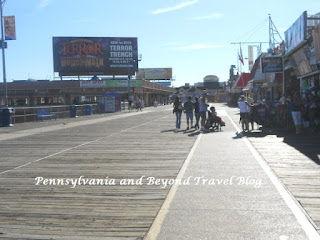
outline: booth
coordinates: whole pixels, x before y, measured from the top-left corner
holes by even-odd
[[[103,99],[104,112],[106,113],[111,112],[121,111],[121,93],[117,92],[110,92],[112,93],[108,93],[104,94]]]

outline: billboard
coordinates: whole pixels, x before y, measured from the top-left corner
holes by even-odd
[[[53,37],[53,52],[54,72],[59,72],[59,76],[71,76],[94,75],[134,75],[138,67],[138,53],[137,38],[107,37]]]
[[[5,36],[5,40],[16,40],[16,36],[15,21],[15,16],[5,16],[4,19]]]
[[[137,79],[154,80],[159,80],[172,79],[172,68],[140,68],[138,72],[136,77]]]
[[[261,60],[261,69],[262,73],[268,73],[283,72],[283,61],[282,57],[262,57]]]
[[[309,73],[312,72],[312,68],[311,67],[308,59],[305,53],[303,48],[301,49],[300,49],[296,52],[293,55],[294,62],[295,62],[299,73],[301,76]]]
[[[320,60],[320,24],[316,26],[315,27],[313,31],[313,35],[314,47],[315,56],[316,60]]]
[[[297,46],[303,41],[306,39],[307,31],[307,12],[305,11],[295,22],[286,32],[285,30],[285,45],[287,49],[287,52],[289,52],[295,48]]]

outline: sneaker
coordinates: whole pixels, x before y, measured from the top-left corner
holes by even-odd
[[[176,128],[175,131],[176,134],[178,132],[178,128]]]
[[[188,126],[186,130],[189,130],[189,128]]]

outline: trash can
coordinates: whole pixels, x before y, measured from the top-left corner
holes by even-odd
[[[77,116],[77,105],[70,105],[70,118],[76,118]]]
[[[92,105],[85,105],[85,115],[92,115]]]
[[[0,126],[3,127],[13,126],[12,121],[12,119],[14,114],[14,110],[13,108],[3,107],[4,108],[0,108]]]

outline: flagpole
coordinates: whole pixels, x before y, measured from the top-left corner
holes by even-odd
[[[3,6],[6,0],[1,0],[0,4],[0,8],[1,26],[1,42],[2,54],[3,70],[3,74],[4,92],[4,104],[7,108],[8,105],[7,90],[6,74],[5,59],[5,45],[4,38],[3,21]]]

